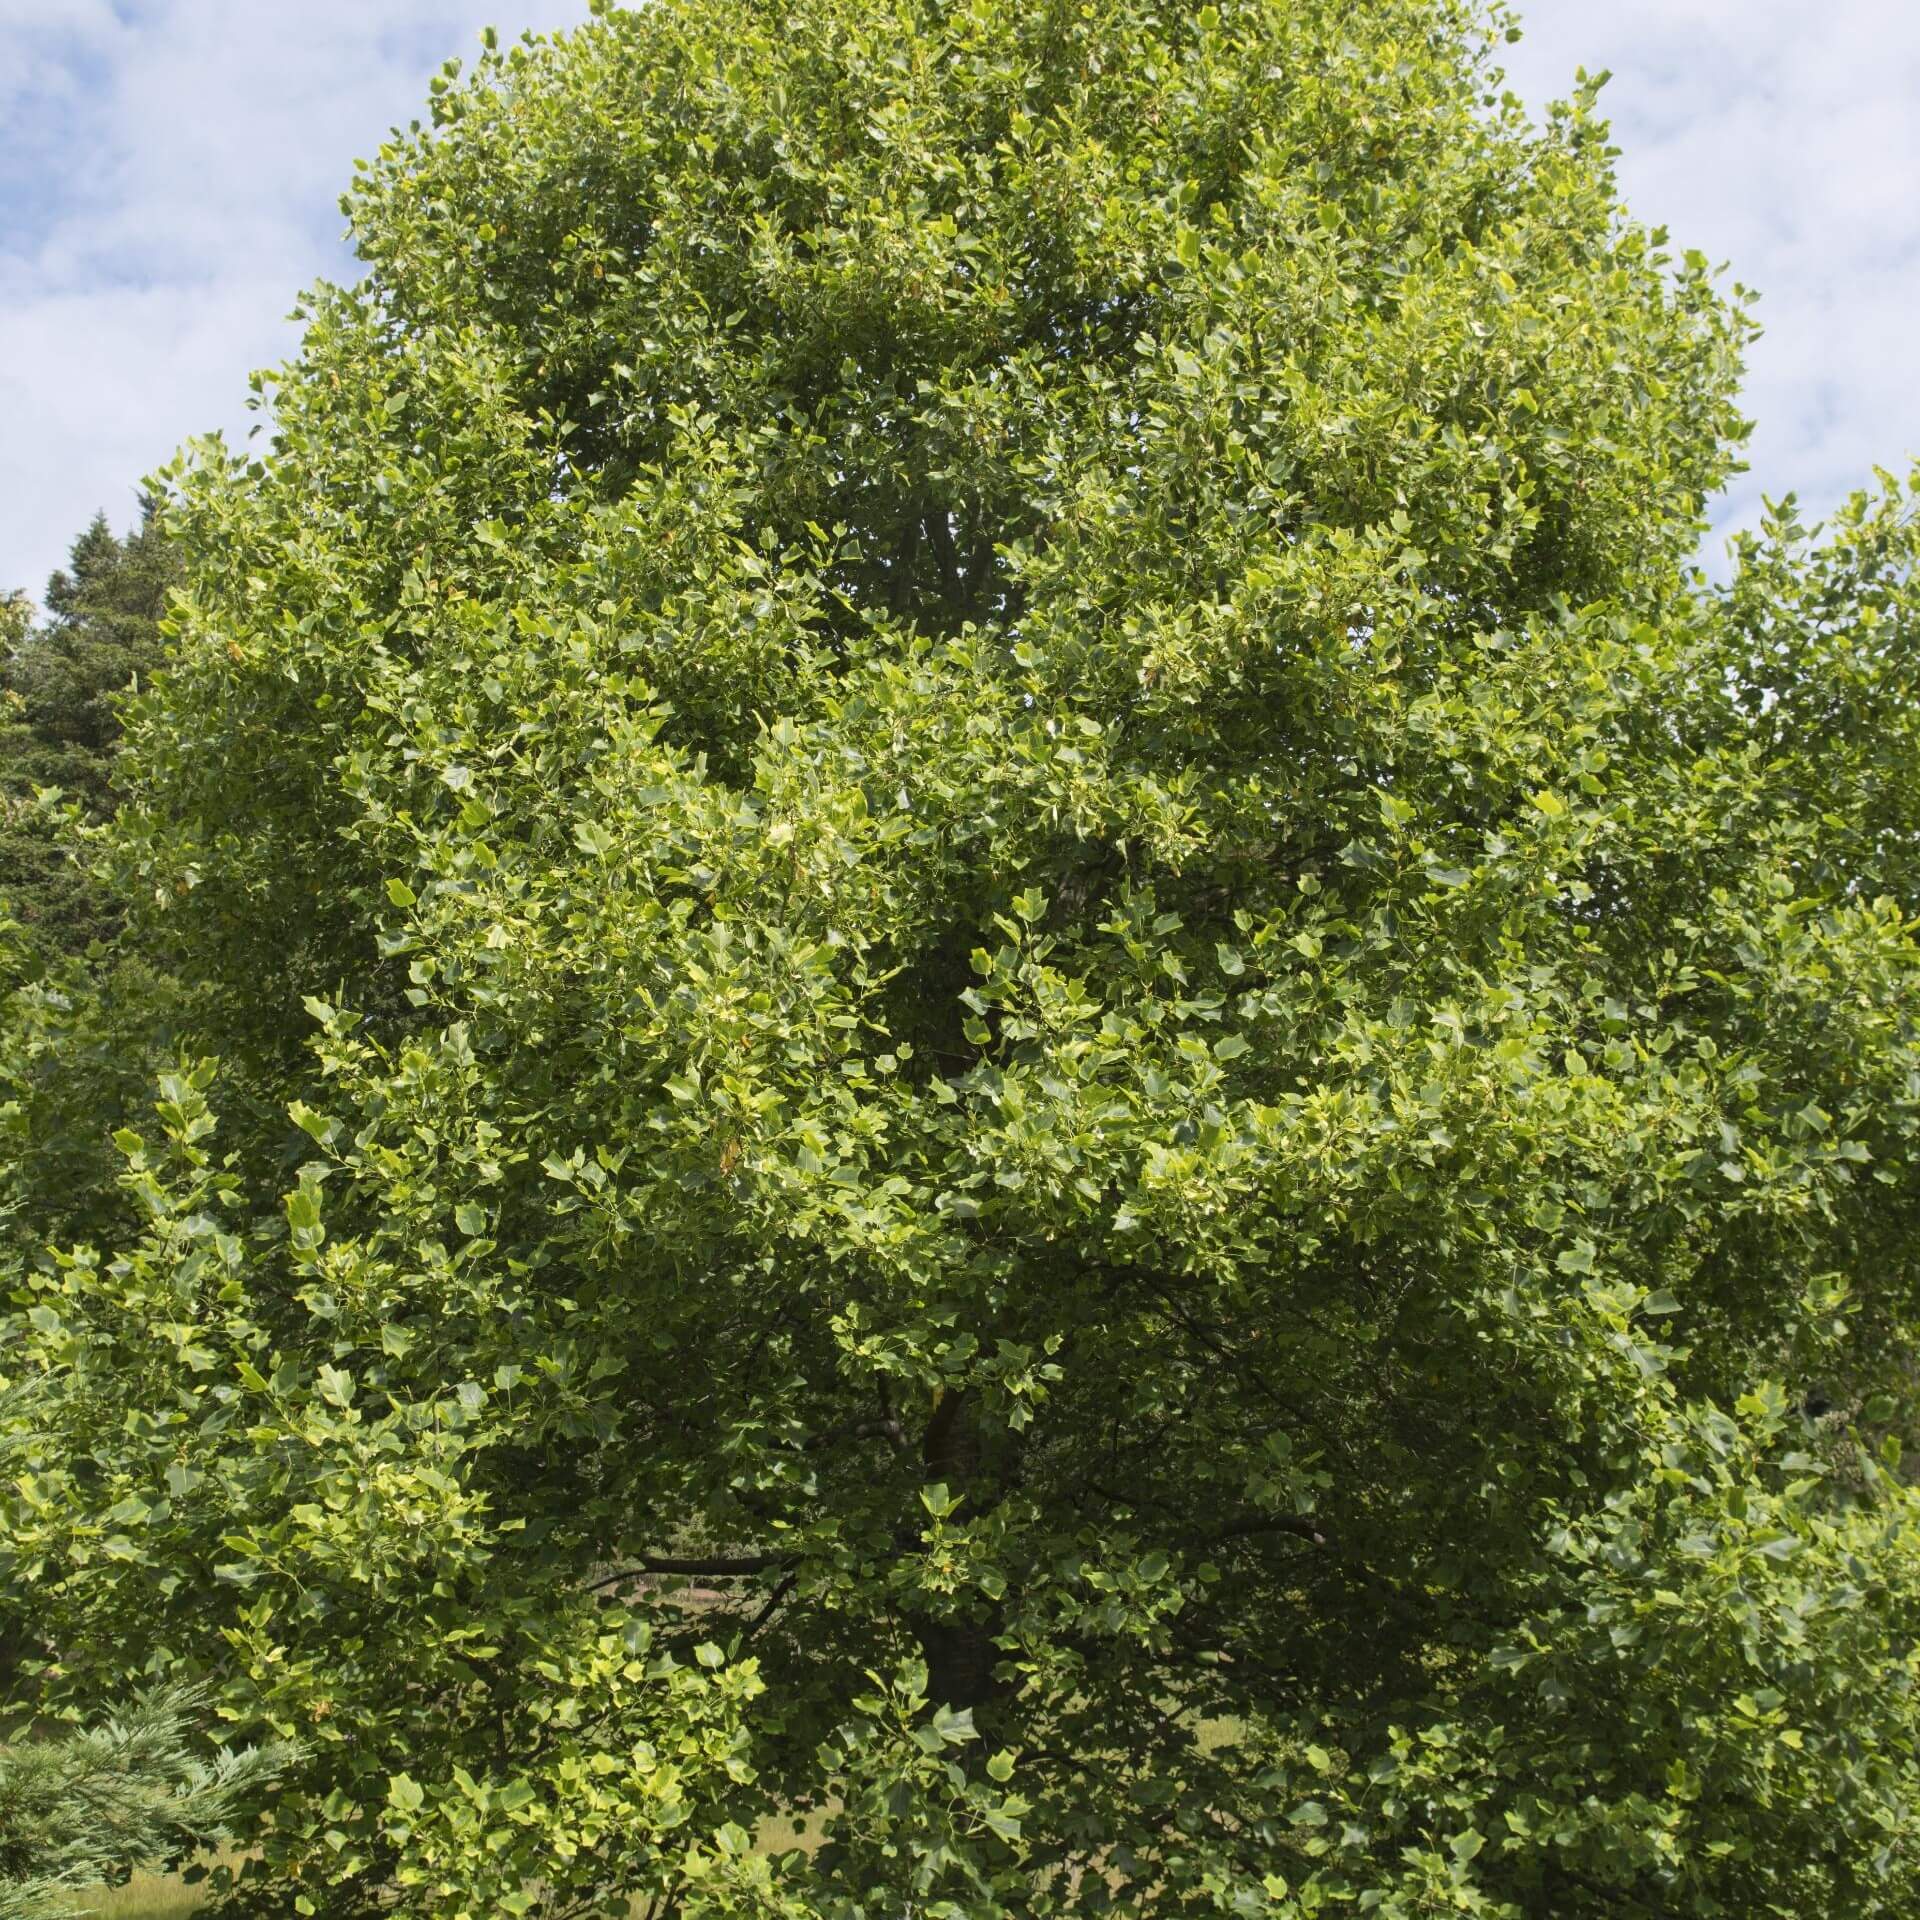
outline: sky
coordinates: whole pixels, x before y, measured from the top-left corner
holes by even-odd
[[[579,0],[0,0],[0,586],[38,590],[96,509],[124,529],[134,517],[139,481],[189,436],[218,427],[244,436],[248,371],[286,358],[295,341],[285,316],[299,290],[319,276],[351,276],[337,203],[356,158],[421,109],[430,75],[450,55],[470,56],[485,23],[506,33],[567,27],[587,12]],[[1717,506],[1710,563],[1731,531],[1758,519],[1761,497],[1793,491],[1817,515],[1867,479],[1875,463],[1903,471],[1920,453],[1920,382],[1905,343],[1920,312],[1920,2],[1896,0],[1521,0],[1527,38],[1507,53],[1512,84],[1536,107],[1569,91],[1578,66],[1614,73],[1601,99],[1613,122],[1625,199],[1638,216],[1722,262],[1763,295],[1747,390],[1752,468]]]

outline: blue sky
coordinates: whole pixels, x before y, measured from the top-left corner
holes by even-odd
[[[320,274],[348,272],[336,202],[355,158],[419,109],[430,73],[450,54],[470,54],[483,23],[508,33],[568,26],[586,13],[581,0],[0,0],[0,585],[38,589],[96,507],[126,525],[139,479],[187,436],[218,426],[244,434],[247,371],[285,357],[293,341],[284,317],[297,291]],[[1578,65],[1614,70],[1607,92],[1628,204],[1760,288],[1767,333],[1753,352],[1747,403],[1759,422],[1751,473],[1720,505],[1718,535],[1756,518],[1760,494],[1794,490],[1817,512],[1865,480],[1875,462],[1903,470],[1920,452],[1920,384],[1910,343],[1920,311],[1920,0],[1522,0],[1527,39],[1508,53],[1512,81],[1535,104],[1566,92]]]

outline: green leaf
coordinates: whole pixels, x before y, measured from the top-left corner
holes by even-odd
[[[972,1709],[958,1709],[942,1706],[936,1709],[932,1717],[932,1725],[945,1744],[960,1744],[977,1738]]]
[[[983,1809],[982,1819],[992,1832],[1009,1843],[1019,1841],[1023,1831],[1021,1819],[1006,1807]]]

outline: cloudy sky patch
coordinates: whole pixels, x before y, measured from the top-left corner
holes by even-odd
[[[39,587],[96,508],[127,524],[139,481],[189,435],[217,427],[244,435],[247,371],[286,357],[294,340],[284,318],[297,292],[319,275],[350,273],[336,202],[356,158],[421,109],[430,73],[450,54],[470,55],[483,23],[508,33],[568,26],[586,14],[579,0],[0,0],[0,586]],[[1603,100],[1615,123],[1624,192],[1635,213],[1723,261],[1764,295],[1748,390],[1754,470],[1720,503],[1718,536],[1757,517],[1760,494],[1794,490],[1817,512],[1863,482],[1875,461],[1902,470],[1920,451],[1920,389],[1907,343],[1920,298],[1920,10],[1913,0],[1743,0],[1534,0],[1508,64],[1515,86],[1536,105],[1569,90],[1576,66],[1614,70]]]
[[[1613,124],[1623,196],[1639,218],[1669,225],[1676,244],[1698,247],[1761,295],[1756,312],[1766,331],[1750,353],[1745,407],[1756,422],[1750,468],[1718,506],[1716,536],[1759,520],[1762,496],[1796,492],[1809,515],[1822,512],[1868,480],[1876,463],[1903,474],[1920,453],[1920,387],[1912,342],[1920,309],[1920,5],[1911,0],[1829,0],[1822,6],[1775,0],[1541,0],[1521,10],[1528,35],[1507,60],[1512,83],[1535,104],[1567,91],[1576,67],[1613,71],[1601,100]]]

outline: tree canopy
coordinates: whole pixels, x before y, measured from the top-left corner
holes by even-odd
[[[1913,495],[1888,479],[1817,536],[1782,509],[1719,590],[1691,559],[1740,446],[1741,299],[1621,207],[1592,87],[1533,124],[1496,73],[1506,15],[1458,0],[981,0],[657,1],[449,72],[346,196],[366,277],[312,292],[259,458],[208,445],[170,474],[165,521],[185,567],[168,670],[135,704],[109,853],[142,942],[192,994],[156,1107],[110,1115],[122,1168],[76,1242],[20,1197],[7,1368],[55,1387],[0,1490],[0,1577],[33,1618],[45,1701],[93,1702],[145,1674],[205,1680],[236,1728],[306,1748],[254,1825],[236,1911],[830,1916],[1902,1915],[1920,1895],[1920,1515],[1898,1462],[1911,1408],[1920,1075]]]
[[[80,814],[96,820],[110,810],[111,769],[120,734],[118,702],[160,656],[160,627],[174,568],[148,499],[139,526],[122,541],[100,514],[72,544],[68,568],[56,572],[46,586],[47,620],[36,623],[30,602],[18,594],[0,607],[0,894],[42,945],[76,951],[115,929],[115,904],[77,857],[68,816],[38,802],[48,789]]]

